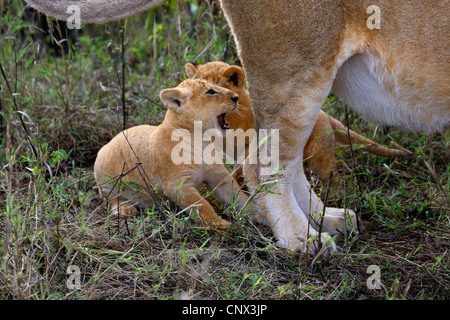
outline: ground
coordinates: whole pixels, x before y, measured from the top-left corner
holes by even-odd
[[[120,22],[101,26],[84,26],[69,49],[51,39],[59,33],[58,26],[45,36],[35,22],[23,19],[23,2],[0,0],[0,62],[3,70],[0,82],[0,299],[349,299],[448,299],[450,283],[449,251],[449,132],[432,135],[387,130],[365,120],[350,110],[346,113],[342,103],[331,94],[322,109],[345,123],[347,114],[352,129],[388,146],[392,141],[414,153],[410,157],[394,159],[375,157],[354,147],[353,156],[348,148],[336,148],[342,178],[340,189],[330,189],[327,206],[355,208],[363,224],[358,233],[336,239],[339,251],[330,257],[320,259],[278,248],[270,229],[252,223],[246,214],[216,203],[216,208],[234,224],[228,232],[215,232],[199,227],[189,211],[181,213],[174,205],[161,199],[160,208],[142,210],[136,218],[120,219],[109,215],[98,195],[92,171],[97,150],[125,126],[160,123],[164,115],[157,96],[161,89],[173,86],[185,78],[183,66],[188,62],[203,63],[219,59],[233,64],[239,63],[229,30],[221,13],[204,1],[171,1],[167,5],[125,22],[123,34]],[[67,271],[69,266],[77,266],[80,271],[78,283]],[[315,183],[316,191],[324,198],[327,189]],[[374,287],[376,274],[369,270],[378,270],[381,284]]]

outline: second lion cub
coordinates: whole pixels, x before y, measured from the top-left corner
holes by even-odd
[[[134,205],[148,207],[153,205],[148,188],[157,189],[183,209],[192,206],[197,208],[201,221],[207,225],[223,229],[229,227],[230,223],[218,216],[210,204],[198,192],[197,187],[205,182],[219,200],[229,204],[235,195],[236,208],[241,209],[249,198],[241,191],[237,183],[222,164],[190,163],[175,164],[172,158],[172,152],[179,141],[172,141],[172,135],[175,130],[180,130],[194,137],[194,120],[201,121],[203,131],[209,129],[226,130],[225,115],[237,107],[238,96],[234,92],[203,80],[193,80],[187,79],[174,88],[161,91],[160,96],[167,110],[164,120],[159,126],[144,125],[131,128],[120,133],[99,151],[94,168],[94,174],[102,195],[108,199],[112,209],[125,213],[136,212]],[[125,190],[116,191],[118,177],[128,186]],[[199,145],[203,150],[211,141],[204,141]],[[143,170],[133,170],[139,161]],[[189,147],[195,147],[193,142]]]
[[[241,129],[245,131],[255,127],[254,119],[250,101],[249,93],[245,87],[245,76],[242,68],[219,61],[215,61],[200,65],[195,65],[188,63],[184,66],[189,79],[203,79],[233,91],[239,95],[238,108],[233,112],[227,115],[226,120],[231,129]],[[317,121],[307,142],[304,149],[304,158],[308,166],[318,177],[323,183],[327,182],[331,172],[336,173],[337,169],[334,151],[336,142],[346,145],[350,144],[347,128],[339,121],[328,115],[321,109]],[[409,153],[396,149],[388,148],[377,143],[349,129],[351,142],[364,145],[360,148],[376,155],[387,157],[405,156]],[[339,174],[333,174],[333,180],[337,182],[339,178]]]

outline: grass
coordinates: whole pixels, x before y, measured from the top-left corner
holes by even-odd
[[[340,251],[329,258],[316,260],[304,255],[288,253],[277,247],[270,230],[252,222],[232,207],[216,206],[232,220],[233,226],[228,233],[215,233],[198,227],[192,218],[195,212],[180,213],[171,203],[161,202],[163,210],[147,209],[134,218],[120,220],[108,215],[98,195],[92,173],[92,167],[98,149],[122,129],[121,69],[121,46],[120,23],[101,26],[83,26],[83,33],[67,53],[32,23],[21,19],[24,7],[21,1],[0,1],[0,60],[13,94],[7,90],[5,80],[1,79],[0,167],[0,299],[347,299],[448,299],[450,283],[449,251],[449,135],[406,134],[391,129],[388,133],[349,111],[351,128],[386,145],[393,141],[413,152],[413,156],[400,159],[383,159],[355,149],[355,166],[348,150],[339,147],[336,151],[343,172],[341,190],[329,193],[327,206],[355,208],[364,223],[364,231],[348,239],[336,238]],[[159,90],[175,85],[185,77],[183,67],[186,62],[204,63],[215,59],[237,64],[237,55],[221,12],[212,14],[207,3],[171,1],[168,5],[126,21],[124,34],[125,52],[125,101],[128,125],[161,123],[164,113],[158,102]],[[381,269],[381,289],[371,291],[367,286],[367,269],[372,264]],[[345,123],[344,108],[331,94],[323,109]],[[79,289],[67,289],[68,269],[72,264],[78,266],[81,272]],[[316,183],[316,190],[323,198],[326,192]],[[46,40],[38,44],[32,37]],[[20,116],[29,134],[24,132]]]

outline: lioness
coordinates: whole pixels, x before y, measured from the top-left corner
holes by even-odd
[[[196,189],[205,181],[220,201],[230,204],[235,194],[236,205],[240,210],[247,201],[247,196],[241,192],[237,183],[222,164],[195,164],[194,160],[187,163],[174,164],[172,152],[179,141],[172,141],[172,136],[175,130],[194,138],[194,120],[202,122],[202,130],[214,128],[221,131],[225,130],[224,116],[235,108],[239,97],[231,91],[203,80],[192,80],[188,79],[179,84],[176,88],[161,90],[160,97],[167,111],[163,122],[158,126],[141,125],[121,132],[99,151],[94,168],[94,175],[102,195],[108,199],[112,210],[116,210],[128,214],[136,211],[134,205],[145,207],[153,206],[152,199],[148,193],[156,189],[183,208],[191,206],[197,207],[200,219],[207,225],[223,229],[229,227],[230,223],[218,216],[212,207],[200,194]],[[190,146],[183,149],[202,153],[204,148],[212,142],[201,140],[199,150],[194,140],[189,140]],[[122,191],[116,191],[119,187],[116,179],[122,179],[119,184],[128,186]],[[139,161],[143,170],[133,169]],[[135,188],[136,183],[140,188]]]
[[[450,127],[450,94],[449,39],[446,31],[449,27],[448,13],[450,9],[450,1],[422,0],[400,1],[384,0],[304,0],[221,0],[221,5],[234,36],[246,76],[257,128],[279,129],[280,143],[280,165],[285,168],[277,177],[278,182],[271,192],[259,199],[258,204],[264,210],[281,247],[304,250],[308,236],[318,235],[308,222],[309,214],[318,215],[323,209],[323,205],[313,192],[311,201],[309,186],[302,167],[303,151],[319,113],[320,108],[331,90],[350,106],[367,117],[382,124],[409,130],[430,132],[444,130]],[[113,7],[108,0],[75,1],[25,0],[35,8],[51,16],[65,20],[72,15],[65,12],[69,5],[79,5],[81,22],[104,22],[121,19],[160,4],[162,0],[116,0]],[[244,167],[248,173],[259,177],[259,165]],[[324,231],[336,232],[324,225]],[[342,208],[336,215],[345,216]],[[324,245],[327,237],[320,239]],[[335,247],[329,244],[331,250]]]
[[[233,91],[239,96],[238,107],[234,112],[227,114],[226,120],[231,129],[241,129],[243,130],[254,129],[254,119],[248,92],[245,86],[245,76],[241,67],[237,66],[232,66],[224,62],[216,61],[200,65],[194,65],[188,62],[185,66],[185,71],[189,78],[194,79],[204,79]],[[349,144],[349,139],[347,133],[347,128],[339,121],[327,115],[324,111],[320,110],[317,121],[307,142],[304,148],[304,158],[307,164],[324,184],[329,180],[330,172],[336,173],[337,169],[334,150],[336,142],[347,145]],[[400,150],[387,148],[378,144],[373,141],[362,136],[352,130],[349,130],[351,141],[355,144],[363,144],[361,149],[377,155],[388,157],[405,156],[409,153]],[[333,174],[333,181],[339,181],[339,174]]]

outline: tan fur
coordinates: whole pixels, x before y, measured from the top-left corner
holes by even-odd
[[[100,187],[100,193],[109,200],[111,209],[127,214],[136,212],[135,205],[149,207],[153,205],[152,197],[148,194],[157,190],[179,205],[181,208],[196,207],[203,222],[208,225],[221,228],[226,228],[231,224],[217,215],[212,207],[200,194],[197,189],[203,182],[207,183],[218,199],[229,204],[234,193],[237,198],[237,205],[240,209],[247,202],[247,197],[241,192],[237,183],[230,175],[222,164],[193,164],[180,164],[176,165],[171,157],[172,149],[181,142],[171,140],[174,130],[181,129],[187,130],[193,138],[194,120],[201,121],[203,130],[214,128],[220,129],[217,119],[218,115],[230,112],[236,107],[237,95],[231,91],[202,80],[186,80],[175,88],[163,90],[160,95],[164,104],[168,109],[163,122],[158,126],[143,125],[131,128],[120,133],[99,151],[94,168],[95,179]],[[210,89],[214,89],[217,93],[212,96],[205,93]],[[127,186],[124,190],[118,191],[118,185]],[[133,169],[139,161],[143,165],[139,168]],[[204,142],[202,149],[211,143]],[[122,173],[129,173],[122,177]]]
[[[320,219],[323,204],[310,189],[303,170],[303,151],[319,114],[320,107],[331,90],[347,104],[365,116],[385,125],[416,131],[441,131],[450,128],[450,93],[449,42],[448,38],[450,2],[431,0],[396,1],[390,0],[349,0],[289,0],[285,1],[263,0],[221,0],[221,5],[234,36],[246,76],[257,128],[279,129],[281,165],[285,170],[275,177],[277,183],[268,194],[258,199],[257,205],[266,215],[280,246],[312,252],[307,237],[319,237],[319,232],[311,226],[309,218]],[[345,229],[346,216],[355,214],[342,209],[328,208],[324,218],[341,223],[340,230]],[[98,21],[106,22],[124,14],[123,8],[102,17],[102,10],[114,11],[108,0],[97,0],[100,15]],[[381,29],[369,29],[366,23],[370,16],[366,9],[375,4],[381,9]],[[327,233],[335,233],[338,223],[325,224],[321,236],[323,247],[333,252],[335,246]],[[26,0],[39,10],[52,5],[50,0]],[[269,179],[259,176],[259,165],[243,168],[258,179]],[[133,0],[116,0],[117,4],[127,4],[135,9]],[[156,2],[143,0],[142,12]],[[46,11],[53,16],[62,12]],[[72,5],[82,1],[70,1]]]
[[[258,199],[259,210],[270,212],[266,215],[281,246],[292,248],[303,248],[308,234],[314,233],[309,226],[308,219],[312,217],[319,220],[324,205],[310,189],[304,174],[302,163],[304,147],[311,133],[323,102],[331,90],[347,104],[365,116],[382,124],[417,131],[440,131],[450,127],[450,109],[448,37],[445,31],[450,27],[447,13],[450,8],[450,1],[392,1],[388,0],[372,1],[325,0],[321,1],[222,0],[222,7],[233,32],[246,76],[257,128],[276,128],[280,130],[280,163],[287,169],[276,177],[277,183],[272,192]],[[371,29],[367,28],[367,8],[374,4],[380,7],[381,15],[381,29]],[[328,207],[324,219],[331,216],[344,222],[346,215],[353,216],[352,212]],[[243,169],[259,178],[258,165]],[[326,232],[334,233],[333,228],[323,227]]]
[[[241,129],[245,131],[249,129],[254,129],[255,125],[248,92],[245,87],[245,76],[243,70],[238,66],[231,66],[225,62],[216,61],[201,65],[195,66],[189,63],[185,65],[186,72],[189,78],[194,79],[203,79],[235,92],[239,96],[238,107],[233,113],[227,114],[226,119],[231,129]]]
[[[312,169],[322,182],[325,183],[329,180],[330,172],[334,172],[333,181],[339,181],[338,177],[334,150],[336,142],[346,145],[350,144],[347,132],[348,129],[339,121],[329,116],[321,109],[316,123],[304,149],[304,158],[309,167]],[[200,65],[186,64],[185,69],[189,78],[194,79],[203,79],[231,90],[239,95],[238,107],[234,112],[227,115],[227,121],[231,129],[254,129],[254,120],[248,92],[245,87],[245,76],[243,70],[238,66],[231,66],[225,62],[215,61]],[[380,145],[371,140],[364,137],[349,129],[352,144],[365,144],[360,148],[374,154],[386,157],[406,156],[409,153],[396,149],[390,149]]]

